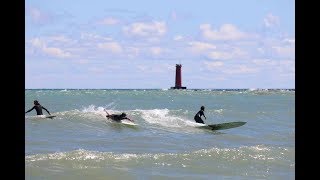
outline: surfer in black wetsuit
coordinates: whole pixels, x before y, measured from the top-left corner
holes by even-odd
[[[46,110],[49,115],[52,115],[50,113],[45,107],[41,106],[37,100],[34,101],[34,106],[29,110],[26,112],[24,113],[27,113],[33,110],[34,108],[36,111],[38,116],[39,115],[43,115],[42,110],[42,109]]]
[[[124,119],[126,119],[130,121],[134,122],[134,121],[128,118],[125,113],[119,114],[109,114],[105,109],[106,114],[107,113],[106,117],[109,119],[111,119],[115,121],[119,122]]]
[[[204,111],[205,107],[203,106],[202,105],[200,111],[198,111],[198,113],[194,116],[194,120],[198,123],[200,123],[205,124],[203,120],[202,121],[201,116],[204,116],[206,120],[206,116],[204,115]]]

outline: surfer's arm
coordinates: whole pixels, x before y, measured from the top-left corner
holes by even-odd
[[[109,113],[104,109],[104,110],[107,114],[109,117]]]
[[[42,105],[42,109],[46,110],[49,115],[51,115],[49,111],[44,107]]]
[[[204,116],[205,120],[206,118],[206,117],[203,111],[200,112],[200,117],[203,116]]]
[[[105,116],[109,119],[110,118],[110,114],[104,109],[104,111],[108,114]]]
[[[31,111],[36,107],[34,106],[29,110],[24,113],[27,113]]]
[[[130,121],[135,122],[127,117],[124,119],[128,119]]]

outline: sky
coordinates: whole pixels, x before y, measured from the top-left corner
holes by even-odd
[[[175,64],[182,64],[182,85],[190,89],[203,89],[276,88],[295,88],[295,2],[291,0],[155,0],[119,0],[115,1],[107,0],[25,0],[25,89],[66,89],[70,88],[79,89],[167,89],[175,85]]]

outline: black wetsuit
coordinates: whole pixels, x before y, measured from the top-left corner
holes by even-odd
[[[204,117],[204,113],[203,110],[201,110],[194,116],[194,120],[198,123],[203,123],[204,125],[204,122],[201,118],[202,114]]]
[[[109,115],[109,119],[110,118],[115,121],[120,121],[124,119],[126,119],[126,117],[121,116],[123,115],[111,114],[113,115]],[[107,115],[107,117],[108,117],[108,116]]]
[[[45,109],[48,113],[49,114],[50,114],[48,110],[42,106],[40,105],[34,105],[33,108],[32,108],[25,113],[27,113],[33,110],[34,108],[36,111],[38,116],[39,115],[43,115],[42,110],[43,109]]]

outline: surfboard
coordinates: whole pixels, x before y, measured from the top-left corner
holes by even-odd
[[[139,124],[136,124],[133,122],[127,120],[123,120],[119,121],[109,120],[112,122],[118,124],[127,125],[132,126],[136,126]]]
[[[54,115],[46,115],[45,118],[49,118],[52,119],[57,116]]]
[[[219,124],[211,124],[203,126],[199,126],[199,128],[207,129],[212,130],[221,130],[233,128],[239,127],[244,125],[245,123],[246,125],[246,122],[238,121],[236,122],[221,123]]]
[[[28,116],[25,118],[35,120],[39,120],[47,118],[53,119],[53,118],[57,116],[54,115],[38,115],[34,116]]]
[[[122,121],[124,120],[120,121],[121,124],[133,126],[137,126],[138,124],[133,123],[135,122],[127,121]]]

